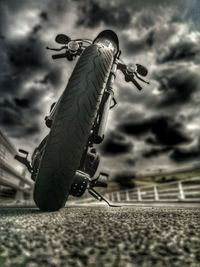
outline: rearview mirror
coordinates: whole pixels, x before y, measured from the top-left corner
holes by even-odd
[[[136,70],[138,74],[144,77],[147,76],[148,72],[147,68],[142,65],[138,64],[136,64],[137,68],[137,70]]]
[[[55,39],[56,42],[60,44],[67,44],[71,39],[71,38],[64,34],[58,34]]]

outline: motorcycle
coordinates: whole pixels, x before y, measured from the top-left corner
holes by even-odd
[[[120,59],[121,53],[119,46],[119,41],[116,33],[110,30],[103,30],[94,40],[86,39],[77,39],[73,40],[65,34],[58,34],[55,39],[57,43],[62,45],[59,49],[46,47],[48,50],[57,51],[64,51],[64,53],[56,54],[52,56],[53,60],[64,58],[71,61],[78,57],[79,58],[69,80],[66,88],[57,102],[51,106],[50,113],[45,119],[46,124],[50,129],[49,133],[35,150],[32,155],[31,162],[28,159],[28,152],[21,149],[18,151],[26,156],[16,155],[15,158],[26,166],[31,174],[31,178],[35,181],[33,196],[36,204],[42,211],[55,211],[65,206],[67,200],[69,195],[79,197],[83,195],[86,190],[94,197],[99,200],[104,200],[111,206],[107,199],[94,189],[97,187],[106,187],[108,175],[99,171],[99,167],[100,157],[96,150],[95,146],[103,142],[109,110],[113,108],[117,103],[114,96],[113,86],[116,76],[117,70],[120,70],[124,75],[126,82],[132,82],[138,90],[143,90],[138,81],[150,84],[143,79],[148,73],[147,68],[139,64],[131,64],[127,65]]]

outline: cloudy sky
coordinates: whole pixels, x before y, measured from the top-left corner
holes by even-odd
[[[145,86],[141,92],[137,91],[132,84],[126,83],[121,72],[117,77],[115,87],[116,97],[118,104],[116,108],[111,111],[105,142],[101,148],[104,169],[114,174],[123,171],[142,173],[152,172],[197,166],[200,160],[200,23],[200,1],[192,0],[145,0],[101,1],[96,0],[82,1],[62,0],[58,1],[50,0],[36,1],[20,0],[0,0],[0,128],[6,133],[17,146],[32,150],[49,131],[44,124],[44,116],[48,113],[50,105],[57,99],[66,85],[67,81],[76,62],[68,62],[64,59],[52,62],[50,54],[44,47],[48,46],[56,46],[54,39],[57,33],[66,33],[72,38],[93,38],[103,29],[113,29],[119,37],[123,60],[128,63],[134,62],[146,65],[149,69],[149,77],[152,86]]]

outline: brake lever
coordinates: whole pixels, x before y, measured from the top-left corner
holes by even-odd
[[[143,82],[147,84],[150,84],[150,82],[145,80],[139,76],[137,72],[134,72],[134,73],[137,78],[138,79]]]

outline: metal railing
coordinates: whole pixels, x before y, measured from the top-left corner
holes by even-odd
[[[0,158],[0,167],[1,169],[6,171],[11,174],[18,180],[22,182],[26,185],[31,188],[33,185],[33,181],[29,179],[28,179],[14,169],[14,167],[10,166],[10,165]],[[0,181],[3,180],[0,176]],[[11,182],[9,181],[6,182],[10,182],[11,185]]]
[[[127,190],[110,192],[104,196],[112,202],[127,202],[125,203],[132,202],[200,202],[200,177],[195,177],[189,179],[172,182],[165,183],[159,184],[154,184],[150,186],[145,186],[139,187],[132,189]]]
[[[20,165],[14,158],[14,157],[17,153],[17,152],[14,146],[10,141],[6,135],[0,130],[0,204],[9,202],[10,201],[18,200],[20,201],[26,199],[30,199],[30,198],[32,194],[33,182],[30,178],[26,176],[25,171]]]

